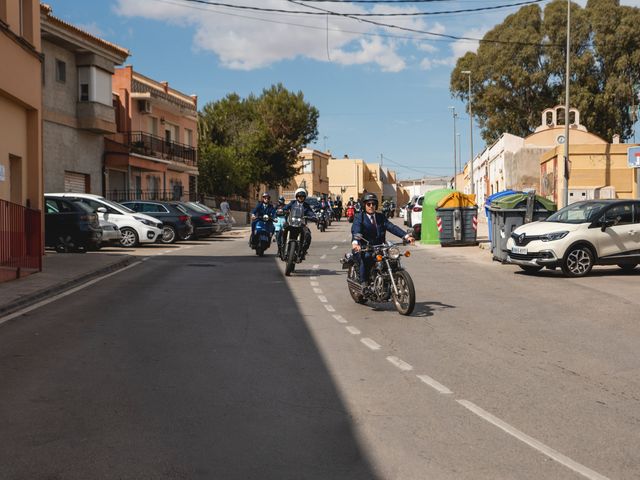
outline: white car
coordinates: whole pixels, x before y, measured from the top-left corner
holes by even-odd
[[[162,222],[155,218],[141,213],[135,212],[124,206],[98,195],[78,193],[52,193],[45,194],[45,198],[49,195],[53,196],[73,198],[89,205],[98,215],[100,219],[116,224],[120,231],[121,236],[120,245],[124,247],[133,247],[139,244],[156,242],[162,234]]]
[[[411,209],[407,209],[406,213],[407,217],[406,223],[408,227],[413,227],[414,225],[422,222],[422,211],[423,207],[424,195],[419,195],[416,199]]]
[[[519,265],[525,272],[535,272],[545,267],[551,268],[560,267],[565,275],[572,277],[580,277],[588,274],[594,265],[616,265],[625,270],[632,271],[640,262],[640,201],[616,199],[618,200],[593,200],[574,203],[560,210],[543,221],[526,224],[515,229],[507,242],[508,262]]]

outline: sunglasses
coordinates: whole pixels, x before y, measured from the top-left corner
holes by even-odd
[[[366,202],[365,205],[368,206],[375,206],[378,204],[375,202]]]

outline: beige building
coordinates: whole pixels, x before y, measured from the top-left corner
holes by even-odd
[[[287,201],[293,200],[295,190],[302,187],[307,190],[309,196],[317,196],[329,195],[330,191],[329,185],[328,166],[331,154],[312,149],[304,148],[299,155],[297,166],[299,172],[294,178],[290,184],[285,187],[278,190],[278,196],[283,195]]]
[[[380,200],[386,199],[398,202],[397,185],[397,175],[395,171],[386,169],[378,163],[367,163],[362,159],[353,159],[346,156],[341,159],[330,158],[328,172],[329,178],[329,191],[334,198],[339,195],[347,202],[350,198],[359,199],[365,191],[376,194]]]
[[[103,160],[105,135],[116,133],[116,122],[112,96],[112,77],[115,66],[123,63],[129,54],[127,50],[103,40],[54,16],[50,8],[42,5],[41,13],[42,49],[44,54],[43,121],[44,182],[45,192],[70,192],[103,194],[105,178]]]

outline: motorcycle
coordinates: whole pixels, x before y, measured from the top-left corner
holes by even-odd
[[[323,209],[319,209],[316,213],[317,222],[317,227],[321,232],[325,231],[328,225],[327,217],[325,214],[325,210]]]
[[[301,263],[303,259],[304,237],[303,226],[305,225],[304,206],[295,205],[290,208],[288,220],[283,230],[283,255],[280,259],[286,262],[285,275],[289,277],[295,269],[296,263]]]
[[[267,250],[272,242],[272,237],[274,230],[273,219],[265,214],[256,222],[251,248],[255,249],[255,254],[261,257],[264,255],[264,251]]]
[[[284,234],[284,230],[287,222],[284,211],[282,209],[278,209],[276,215],[277,215],[274,221],[275,237],[275,241],[277,242],[278,250],[278,257],[283,259],[284,255],[284,240],[283,242]]]
[[[337,221],[339,222],[341,220],[342,214],[342,207],[336,206],[335,205],[332,209],[333,218]]]
[[[390,218],[392,217],[392,213],[391,208],[389,204],[383,204],[382,211],[386,218]]]
[[[355,215],[355,208],[353,205],[349,205],[346,210],[346,216],[349,223],[353,223]]]
[[[342,268],[348,270],[347,279],[348,290],[353,300],[360,305],[368,301],[377,302],[393,302],[398,313],[402,315],[410,315],[415,307],[415,288],[411,277],[407,271],[402,267],[400,256],[410,257],[410,251],[401,252],[398,246],[406,244],[402,242],[388,242],[380,245],[367,245],[361,249],[361,256],[368,251],[374,255],[375,263],[372,267],[366,287],[362,287],[359,276],[359,265],[352,253],[347,253],[341,260]],[[359,233],[353,236],[358,240],[367,242]]]

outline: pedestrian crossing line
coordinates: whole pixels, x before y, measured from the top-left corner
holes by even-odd
[[[310,281],[317,281],[318,279],[316,276],[312,276],[308,278],[310,278]]]
[[[360,335],[361,333],[361,331],[355,327],[351,326],[346,326],[347,331],[353,335]]]
[[[442,394],[451,394],[453,393],[450,389],[438,382],[434,379],[426,375],[417,375],[417,377],[423,382],[433,388],[437,391]]]
[[[320,257],[322,260],[326,259],[327,256],[328,255],[324,254]]]
[[[343,324],[347,323],[347,320],[342,317],[342,316],[338,314],[334,314],[333,317],[334,319],[340,323],[344,323]]]
[[[314,264],[312,267],[312,269],[316,270],[319,269],[319,264]]]
[[[327,303],[328,301],[326,297],[327,296],[322,295],[318,295],[318,299],[323,303]]]
[[[328,304],[324,304],[324,308],[325,307],[327,311],[331,312],[335,312],[335,308],[332,306]]]
[[[317,287],[319,286],[319,282],[315,281],[310,281],[310,285],[313,287]]]
[[[323,294],[323,291],[319,288],[313,288],[314,293],[319,294]]]
[[[398,368],[403,371],[409,371],[413,370],[413,366],[395,356],[388,356],[387,359],[389,362]]]
[[[381,349],[381,347],[378,343],[371,339],[367,337],[361,339],[361,342],[365,345],[372,350],[376,351]]]
[[[332,250],[336,250],[338,247],[339,246],[336,245],[332,246]]]

